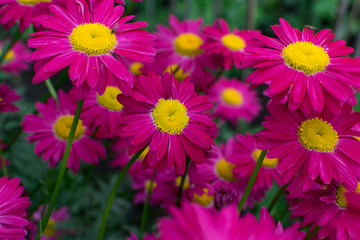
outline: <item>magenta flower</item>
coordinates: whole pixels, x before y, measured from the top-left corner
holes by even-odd
[[[0,180],[0,200],[1,204],[0,209],[0,239],[25,239],[27,232],[24,227],[28,225],[28,220],[26,220],[27,215],[26,210],[30,205],[29,197],[19,197],[23,192],[23,187],[19,187],[20,181],[18,177],[9,180],[7,177],[2,177]]]
[[[143,162],[145,166],[149,166],[153,168],[161,168],[166,165],[170,168],[174,166],[179,175],[183,174],[185,170],[186,160],[186,155],[196,163],[203,163],[205,159],[204,151],[210,150],[214,139],[206,132],[216,126],[208,117],[202,114],[203,111],[210,109],[213,105],[208,101],[206,96],[198,96],[189,78],[187,78],[179,84],[172,75],[165,73],[161,79],[154,72],[150,72],[147,76],[139,76],[139,80],[135,84],[134,91],[128,96],[118,95],[119,102],[124,105],[124,111],[120,122],[124,125],[121,129],[121,136],[134,136],[129,149],[129,153],[131,156],[149,144],[149,152]]]
[[[172,219],[164,218],[159,221],[159,238],[162,240],[171,240],[196,239],[200,240],[221,239],[231,239],[235,240],[252,239],[267,239],[300,240],[304,238],[305,232],[298,232],[299,222],[288,228],[283,229],[280,222],[276,225],[271,215],[267,212],[266,208],[262,208],[259,222],[254,215],[248,213],[241,219],[234,205],[223,208],[218,212],[203,208],[198,205],[194,205],[184,202],[181,209],[173,207],[169,210],[173,217]]]
[[[22,123],[23,131],[31,133],[32,134],[26,138],[31,142],[36,142],[35,148],[35,152],[38,158],[42,155],[43,161],[49,160],[49,167],[54,167],[63,156],[67,140],[69,136],[71,126],[76,108],[75,104],[71,102],[68,96],[64,92],[60,91],[59,94],[59,107],[53,98],[49,98],[47,103],[36,103],[36,107],[41,116],[32,114],[25,115],[24,120]],[[100,142],[90,138],[91,133],[86,126],[85,127],[80,119],[75,134],[67,165],[75,174],[78,171],[80,166],[80,158],[90,164],[98,164],[100,158],[105,158],[105,149]]]
[[[53,15],[41,15],[33,19],[33,21],[43,25],[49,31],[44,31],[31,34],[32,37],[28,40],[29,47],[40,48],[31,55],[31,60],[38,60],[35,65],[35,75],[32,82],[37,83],[45,80],[68,66],[69,66],[69,76],[75,87],[83,86],[87,91],[91,88],[95,88],[99,94],[104,94],[107,85],[114,82],[118,85],[123,93],[127,94],[133,85],[131,75],[128,70],[122,62],[123,57],[139,61],[151,62],[156,51],[151,47],[153,36],[143,30],[139,29],[147,26],[146,22],[132,23],[125,24],[134,17],[130,16],[120,18],[124,12],[123,6],[114,6],[113,0],[105,0],[100,2],[95,9],[90,10],[86,0],[70,1],[67,2],[67,9],[54,5],[50,5],[50,10]]]
[[[234,64],[236,68],[240,68],[241,65],[245,60],[246,51],[247,47],[255,47],[259,46],[259,41],[256,40],[248,31],[235,29],[231,32],[227,23],[224,19],[219,19],[214,22],[213,26],[206,26],[204,29],[205,43],[200,47],[205,50],[205,55],[210,57],[214,57],[219,64],[225,69],[230,69]]]
[[[345,192],[345,196],[347,205],[344,213],[341,218],[337,221],[335,222],[334,227],[339,226],[350,229],[355,230],[355,231],[359,229],[360,223],[360,204],[359,206],[360,198],[360,194],[357,192]],[[360,232],[359,234],[358,233],[360,239]]]
[[[18,41],[13,46],[4,56],[4,60],[1,65],[0,69],[5,72],[8,72],[17,75],[21,74],[20,73],[20,71],[28,70],[29,68],[29,63],[30,65],[29,59],[30,51],[22,42]],[[0,50],[3,46],[3,42],[0,42]],[[1,54],[1,50],[0,51]]]
[[[354,95],[353,88],[360,88],[360,80],[359,76],[360,68],[360,60],[344,57],[345,56],[352,53],[354,49],[345,46],[345,40],[330,41],[336,36],[328,29],[322,30],[315,34],[311,28],[305,27],[302,32],[297,29],[292,28],[290,24],[283,19],[280,19],[280,25],[275,25],[271,27],[279,39],[275,39],[264,36],[257,32],[253,32],[254,37],[264,44],[263,48],[253,47],[246,48],[249,53],[243,67],[253,66],[256,70],[248,76],[247,81],[257,85],[264,83],[269,83],[269,93],[270,97],[278,96],[281,100],[287,97],[289,109],[294,110],[300,106],[310,111],[314,108],[318,112],[322,111],[326,101],[326,106],[336,113],[340,108],[340,104],[346,102],[355,105],[357,100]]]
[[[20,110],[18,107],[13,104],[12,103],[12,102],[17,101],[21,98],[21,95],[16,95],[15,90],[11,90],[10,86],[9,86],[4,83],[0,84],[0,112],[10,112],[8,111],[14,112]]]
[[[256,91],[250,89],[248,85],[234,78],[229,80],[225,78],[221,78],[218,82],[207,91],[209,98],[215,105],[215,109],[214,116],[219,117],[223,120],[230,120],[235,126],[239,119],[244,119],[248,122],[251,122],[259,113],[262,108],[260,103],[260,99],[256,95]]]
[[[334,180],[338,181],[347,188],[352,190],[356,188],[358,180],[360,176],[360,142],[353,136],[360,136],[360,132],[351,129],[354,125],[360,121],[360,113],[356,113],[352,112],[352,107],[348,104],[344,105],[340,110],[339,114],[334,114],[327,108],[322,112],[311,111],[308,115],[299,110],[292,112],[283,105],[268,104],[268,109],[272,116],[266,116],[263,125],[266,129],[258,133],[258,148],[264,150],[270,150],[267,154],[267,158],[279,158],[278,170],[282,175],[283,184],[289,183],[293,178],[297,186],[297,191],[304,191],[310,187],[314,180],[318,179],[327,184]]]

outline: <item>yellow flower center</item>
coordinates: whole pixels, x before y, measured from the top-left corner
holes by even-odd
[[[346,208],[347,206],[347,201],[345,195],[346,191],[347,192],[349,191],[347,190],[340,184],[336,191],[336,197],[337,201],[336,202],[340,208]],[[355,191],[355,192],[360,193],[360,183],[358,183],[358,185]]]
[[[185,178],[183,186],[183,190],[185,190],[189,189],[190,185],[189,182],[189,178],[187,174],[185,177]],[[175,180],[175,182],[176,186],[180,187],[181,183],[182,176],[178,176]]]
[[[242,105],[243,101],[243,97],[242,95],[237,89],[233,88],[226,88],[222,93],[222,98],[224,102],[230,105],[237,106],[238,106]]]
[[[298,136],[299,140],[304,147],[309,150],[315,150],[319,152],[333,152],[338,142],[338,137],[337,133],[333,128],[331,124],[326,121],[317,118],[313,118],[302,122],[298,130]]]
[[[130,72],[137,76],[142,75],[141,69],[144,67],[144,64],[140,62],[135,62],[131,64],[130,67]]]
[[[5,54],[4,58],[4,62],[7,62],[13,60],[15,57],[15,52],[11,49]],[[0,50],[0,55],[1,53],[1,48]]]
[[[263,167],[273,168],[277,168],[276,167],[278,163],[278,158],[267,158],[265,155],[265,157],[262,164]],[[253,151],[252,155],[256,163],[262,151],[262,150],[257,149]]]
[[[71,127],[74,117],[73,115],[65,115],[58,118],[54,125],[54,129],[57,136],[58,137],[64,140],[67,140],[69,136],[71,128]],[[85,128],[82,124],[82,122],[83,121],[79,120],[77,126],[74,136],[74,140],[76,140],[80,138],[85,132]]]
[[[56,223],[55,220],[51,219],[49,219],[48,223],[44,231],[44,235],[48,237],[51,237],[55,235],[56,231],[56,229],[54,227]]]
[[[0,97],[0,102],[4,99]]]
[[[217,162],[216,167],[216,171],[219,177],[227,181],[232,182],[236,181],[233,174],[233,170],[235,166],[235,165],[232,164],[224,159],[221,159],[221,160]]]
[[[221,40],[224,46],[225,46],[231,50],[235,51],[239,51],[243,50],[246,46],[246,43],[241,37],[231,33],[230,34],[224,35]]]
[[[189,72],[187,72],[185,73],[183,69],[179,68],[178,69],[179,65],[177,64],[173,64],[175,65],[171,65],[167,67],[164,71],[165,72],[169,72],[169,73],[173,72],[174,76],[174,78],[180,82],[182,82],[188,75],[189,77]]]
[[[32,6],[37,4],[41,2],[51,2],[51,0],[18,0],[18,3],[24,5],[28,5]]]
[[[90,56],[91,55],[96,55],[107,54],[114,49],[117,43],[116,36],[112,32],[110,28],[102,24],[98,23],[87,23],[76,26],[78,27],[74,28],[69,38],[72,46],[74,50],[85,53]]]
[[[148,153],[149,151],[149,147],[148,145],[140,155],[137,160],[141,161],[144,160],[144,159]]]
[[[97,97],[98,103],[109,110],[120,111],[123,109],[123,105],[117,101],[117,95],[121,94],[122,92],[116,87],[112,86],[108,86],[103,94],[104,95],[101,95],[97,94]]]
[[[208,190],[209,192],[208,188],[204,188],[203,191],[205,192],[201,195],[196,194],[198,193],[194,193],[193,200],[194,201],[201,205],[202,206],[209,206],[213,200],[214,199],[214,195],[208,195]]]
[[[152,184],[151,184],[151,180],[147,180],[146,182],[145,180],[145,186],[146,192],[149,192],[149,189],[150,191],[151,192],[153,192],[155,187],[157,186],[157,183],[156,182],[152,182]],[[151,190],[150,189],[150,185],[151,186]]]
[[[175,38],[174,44],[176,52],[182,55],[189,56],[194,56],[199,54],[202,53],[202,49],[199,47],[203,44],[203,40],[197,35],[192,33],[184,33]]]
[[[323,71],[329,63],[331,61],[327,52],[323,47],[312,44],[314,43],[299,41],[301,42],[297,42],[287,45],[282,51],[282,56],[286,64],[295,69],[303,72],[308,75]]]
[[[189,117],[187,115],[187,110],[185,106],[177,100],[172,100],[159,99],[158,103],[153,110],[152,115],[154,123],[162,132],[166,132],[170,134],[180,134],[186,126],[189,121]]]

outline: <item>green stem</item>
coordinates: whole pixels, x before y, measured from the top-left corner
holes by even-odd
[[[140,234],[140,239],[143,239],[147,224],[149,212],[149,206],[150,196],[152,192],[153,188],[154,179],[156,174],[156,170],[154,170],[150,183],[149,188],[148,190],[147,188],[147,192],[146,199],[144,207],[141,221]]]
[[[126,165],[122,170],[119,175],[112,189],[106,205],[104,211],[97,239],[101,240],[104,234],[105,229],[108,216],[113,200],[115,197],[117,190],[129,169],[138,158],[145,149],[147,147],[144,147],[144,148],[135,154]]]
[[[321,227],[317,225],[311,232],[308,232],[304,239],[305,240],[311,240],[314,235],[319,231]]]
[[[176,205],[179,207],[180,207],[180,202],[182,195],[184,184],[186,178],[188,167],[189,167],[190,159],[187,158],[186,161],[186,166],[184,174],[182,176],[178,192],[177,197]]]
[[[50,95],[54,98],[57,103],[58,103],[58,98],[57,93],[53,85],[50,80],[51,79],[47,79],[46,81],[45,79],[45,83],[49,91]]]
[[[247,199],[254,184],[256,178],[261,166],[266,155],[267,151],[263,150],[262,151],[258,159],[254,169],[251,176],[244,193],[238,205],[238,210],[240,213]]]
[[[7,176],[7,167],[5,159],[4,152],[1,148],[1,145],[0,148],[0,153],[1,163],[3,174],[3,176]]]
[[[44,217],[41,221],[39,228],[39,230],[36,236],[35,240],[39,240],[43,232],[46,227],[49,220],[52,212],[55,206],[56,201],[59,195],[62,183],[63,180],[66,172],[67,166],[67,164],[73,140],[78,123],[80,115],[84,101],[80,99],[79,99],[74,117],[69,135],[66,146],[64,154],[61,165],[60,171],[51,198],[48,208]]]
[[[271,201],[268,207],[268,211],[270,214],[272,210],[282,195],[286,190],[290,183],[290,182],[284,185],[278,190],[276,194]]]

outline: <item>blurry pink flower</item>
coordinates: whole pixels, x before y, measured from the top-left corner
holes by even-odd
[[[21,98],[21,95],[16,95],[15,90],[11,90],[10,86],[7,85],[3,82],[4,83],[0,84],[0,112],[10,112],[8,111],[14,112],[20,110],[18,107],[11,103],[18,100]]]
[[[2,71],[11,73],[17,75],[19,75],[21,70],[22,71],[30,69],[29,68],[30,61],[29,60],[30,51],[22,42],[18,41],[13,46],[5,55],[4,59],[0,67]],[[4,42],[0,42],[0,50],[1,48],[2,49]],[[1,50],[0,51],[1,54]]]

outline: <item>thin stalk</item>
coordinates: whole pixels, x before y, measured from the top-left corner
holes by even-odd
[[[0,153],[1,163],[3,174],[3,176],[7,176],[7,167],[4,154],[3,150],[1,149],[1,145],[0,148]]]
[[[319,231],[321,227],[317,225],[311,232],[308,232],[304,239],[305,240],[311,240],[314,235]]]
[[[135,154],[126,165],[122,170],[119,175],[112,189],[106,205],[104,211],[97,239],[101,240],[104,234],[105,229],[108,216],[111,206],[116,194],[117,190],[129,169],[138,158],[144,150],[147,147],[144,147],[144,148]]]
[[[61,186],[66,172],[67,166],[67,164],[73,140],[78,123],[80,115],[84,101],[80,99],[79,99],[74,117],[69,135],[66,146],[64,154],[61,165],[60,171],[51,198],[48,208],[44,217],[41,221],[39,225],[39,230],[36,236],[35,240],[39,240],[43,232],[46,227],[49,220],[52,212],[55,206],[56,200],[57,200],[60,193]]]
[[[266,155],[267,151],[263,150],[262,151],[258,159],[254,169],[251,176],[244,193],[238,205],[238,210],[240,213],[247,199],[254,184],[256,178],[261,166]]]
[[[187,158],[186,161],[186,166],[184,174],[182,176],[178,192],[177,197],[176,205],[179,207],[180,207],[180,201],[182,196],[183,188],[185,180],[187,174],[188,166],[189,168],[190,159]]]
[[[156,170],[154,170],[152,177],[150,182],[149,189],[147,189],[147,192],[146,199],[143,211],[141,220],[140,233],[140,239],[143,239],[147,224],[148,220],[149,210],[149,206],[150,196],[152,192],[154,181],[155,176],[156,174]]]
[[[57,103],[58,103],[58,97],[55,89],[53,85],[50,80],[51,79],[47,79],[46,81],[45,79],[45,83],[49,91],[50,95],[54,98]]]
[[[278,190],[276,194],[271,201],[268,207],[268,211],[270,214],[272,210],[282,195],[286,190],[290,183],[290,182],[284,185]]]

